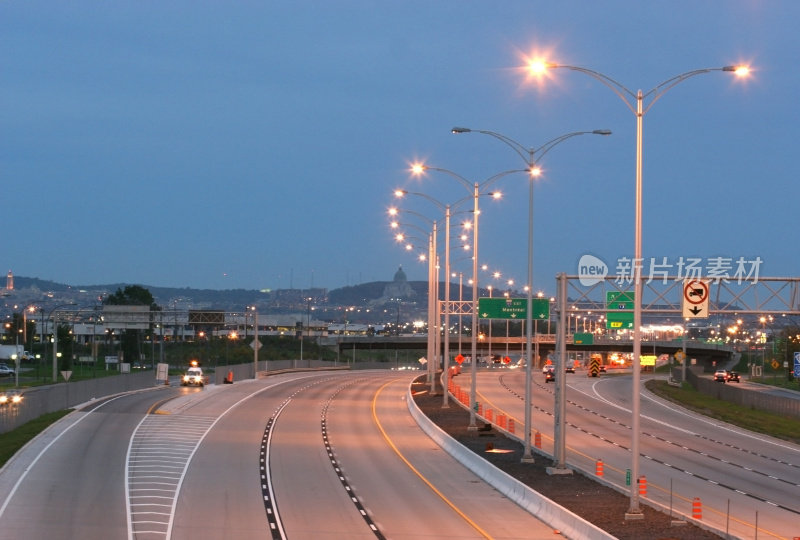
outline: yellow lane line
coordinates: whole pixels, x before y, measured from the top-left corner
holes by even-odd
[[[386,383],[377,390],[372,402],[372,415],[374,421],[388,445],[392,448],[399,458],[437,495],[452,509],[480,534],[487,539],[493,538],[477,524],[472,520],[444,495],[409,462],[391,440],[378,419],[376,409],[377,399],[386,386],[395,382],[395,379]]]

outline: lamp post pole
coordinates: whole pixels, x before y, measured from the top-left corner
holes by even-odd
[[[642,169],[643,141],[643,118],[653,105],[669,90],[683,81],[694,76],[717,71],[728,72],[741,76],[749,74],[749,68],[741,66],[729,66],[691,70],[665,80],[646,93],[639,90],[635,93],[608,76],[590,69],[548,62],[532,62],[529,67],[533,74],[543,73],[547,68],[563,68],[583,73],[596,79],[612,90],[636,116],[636,148],[634,254],[632,265],[634,288],[632,391],[632,422],[631,431],[632,477],[638,481],[639,477],[640,386],[641,380],[641,327],[643,283],[641,279],[642,253]],[[638,487],[632,482],[630,490],[630,505],[625,519],[642,519],[643,515],[639,503]],[[649,102],[645,106],[644,101],[649,98]]]
[[[446,278],[445,282],[444,319],[443,381],[444,390],[443,395],[443,407],[448,407],[448,398],[447,389],[449,380],[450,310],[450,223],[452,215],[452,209],[465,202],[467,198],[462,199],[452,204],[445,204],[423,193],[395,190],[395,196],[413,195],[421,197],[436,205],[445,215],[445,267],[444,274]],[[433,313],[429,313],[429,321],[436,320],[436,331],[434,343],[434,354],[432,355],[429,347],[429,360],[432,364],[440,349],[439,342],[441,332],[437,329],[440,320],[438,287],[439,283],[438,263],[434,260],[435,268],[435,275],[433,279],[433,297],[429,289],[429,298],[435,298]],[[435,391],[435,382],[433,378],[435,374],[435,369],[438,365],[438,360],[432,368],[429,362],[431,391]],[[432,260],[438,256],[436,245],[436,222],[433,222],[434,231]],[[392,209],[389,214],[396,214],[398,210]],[[398,222],[393,222],[392,227],[399,226]]]
[[[478,319],[478,242],[479,232],[478,228],[479,206],[479,198],[483,190],[489,187],[492,183],[509,174],[523,172],[523,170],[510,170],[493,175],[481,183],[471,182],[462,176],[450,170],[421,164],[417,164],[412,167],[412,171],[416,174],[421,174],[425,171],[437,171],[451,176],[457,180],[470,192],[473,200],[473,225],[472,296],[471,351],[470,410],[469,430],[477,430],[476,418],[477,400],[477,341]]]
[[[493,131],[483,130],[477,130],[461,127],[455,127],[450,131],[455,134],[476,132],[494,137],[513,149],[525,162],[530,176],[529,183],[528,240],[527,291],[526,336],[526,370],[525,393],[525,407],[524,420],[525,426],[523,462],[534,462],[531,450],[531,442],[532,372],[534,359],[532,355],[533,316],[532,310],[533,300],[533,236],[534,224],[533,217],[534,195],[534,179],[542,173],[538,163],[551,148],[572,137],[585,134],[610,135],[612,131],[606,130],[582,131],[568,133],[555,138],[536,148],[528,148],[511,138]],[[559,375],[556,379],[556,386],[557,395],[563,399],[563,389],[559,392],[560,385],[564,384],[564,377]],[[558,374],[563,373],[563,359],[559,359],[561,367],[556,369]]]
[[[51,316],[55,315],[53,329],[53,350],[52,373],[52,379],[53,383],[57,383],[57,365],[58,329],[58,325],[57,321],[58,315],[56,310],[62,307],[73,305],[76,303],[72,302],[58,305],[53,308],[48,316],[48,321]]]

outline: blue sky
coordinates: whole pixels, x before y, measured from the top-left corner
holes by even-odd
[[[796,149],[800,4],[791,1],[665,2],[438,1],[52,2],[0,2],[0,179],[3,189],[5,239],[0,262],[16,274],[78,285],[120,282],[219,289],[337,287],[390,278],[401,264],[410,279],[426,280],[426,268],[393,241],[386,212],[396,187],[422,193],[447,205],[469,194],[463,186],[445,174],[411,177],[408,166],[417,159],[478,182],[523,164],[509,148],[483,134],[451,135],[453,125],[498,132],[533,148],[570,131],[611,129],[612,137],[578,136],[554,148],[542,161],[545,172],[535,185],[534,287],[552,293],[557,272],[576,273],[580,256],[590,253],[614,268],[617,260],[633,254],[635,117],[609,89],[585,74],[556,69],[547,80],[533,85],[519,68],[531,54],[604,73],[633,91],[651,89],[668,78],[692,69],[747,63],[754,69],[746,82],[722,72],[689,79],[668,92],[644,117],[644,258],[761,258],[760,275],[796,276],[800,187]],[[478,261],[521,283],[527,274],[527,177],[513,174],[492,185],[505,194],[501,201],[482,200]],[[440,211],[421,197],[411,197],[402,207],[438,220]],[[453,267],[470,273],[470,260],[457,253]],[[428,224],[409,212],[403,219],[427,230]]]

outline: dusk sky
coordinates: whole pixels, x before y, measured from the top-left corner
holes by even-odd
[[[537,147],[567,132],[612,129],[611,137],[584,135],[555,146],[541,161],[544,173],[535,183],[534,288],[553,295],[556,273],[577,274],[578,262],[584,254],[603,260],[613,272],[620,258],[633,256],[636,117],[610,89],[588,75],[561,68],[533,81],[523,68],[534,57],[604,73],[633,92],[646,91],[685,71],[747,63],[752,71],[746,80],[727,72],[712,72],[683,81],[658,100],[644,118],[643,257],[675,264],[685,259],[761,261],[760,276],[797,277],[800,244],[800,162],[797,159],[800,3],[794,1],[0,1],[0,181],[3,189],[3,246],[0,267],[17,275],[82,285],[126,282],[154,286],[231,289],[326,288],[390,279],[401,265],[411,281],[428,279],[426,266],[394,241],[386,209],[396,204],[392,191],[400,188],[453,204],[471,194],[450,175],[430,171],[414,178],[409,167],[418,160],[481,183],[501,171],[524,168],[524,162],[507,145],[480,133],[451,135],[453,126],[500,132],[527,147]],[[481,198],[479,262],[504,275],[502,283],[482,273],[481,285],[502,286],[509,277],[521,285],[527,276],[528,176],[513,173],[491,185],[505,195],[498,201]],[[430,225],[416,214],[442,220],[441,210],[420,196],[400,203],[408,230],[424,246]],[[453,268],[471,274],[470,256],[453,249]],[[456,213],[451,221],[454,234],[469,212]]]

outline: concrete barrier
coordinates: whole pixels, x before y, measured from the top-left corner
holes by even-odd
[[[157,384],[153,370],[144,370],[138,373],[122,374],[113,376],[27,388],[22,390],[23,400],[17,407],[5,406],[0,412],[0,434],[12,430],[27,422],[45,414],[69,408],[99,398],[120,393],[152,387]]]
[[[616,538],[560,505],[552,501],[496,467],[456,441],[429,419],[416,405],[409,386],[406,399],[410,413],[422,430],[443,449],[478,476],[521,507],[554,529],[558,529],[565,538],[592,540],[611,540]]]

